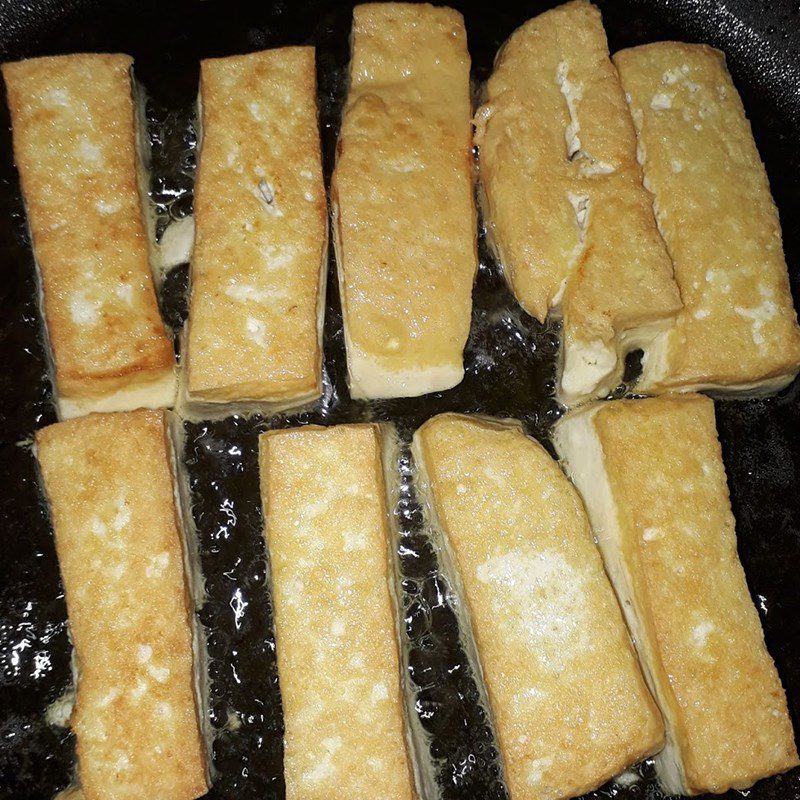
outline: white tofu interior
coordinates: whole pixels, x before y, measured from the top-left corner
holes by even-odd
[[[557,400],[569,408],[592,397],[602,397],[611,393],[622,381],[627,354],[638,349],[644,350],[642,379],[645,375],[645,369],[661,374],[666,371],[666,349],[673,320],[665,319],[622,331],[614,341],[614,347],[605,347],[600,341],[588,342],[575,342],[568,349],[562,345],[560,358],[561,368],[561,378],[558,383]]]
[[[150,408],[171,407],[175,399],[176,387],[176,372],[173,370],[146,384],[140,380],[137,384],[94,398],[73,399],[63,394],[57,397],[57,405],[60,419],[64,420],[94,412],[130,411],[140,408]]]
[[[189,262],[193,248],[195,231],[194,216],[188,216],[178,220],[172,221],[165,229],[157,246],[159,251],[162,274],[175,266]]]

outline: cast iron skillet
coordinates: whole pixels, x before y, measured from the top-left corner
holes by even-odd
[[[327,394],[312,411],[290,417],[186,424],[188,468],[208,597],[199,617],[208,630],[216,782],[208,797],[250,800],[282,797],[282,724],[256,473],[255,436],[267,427],[373,419],[394,421],[405,438],[426,418],[447,409],[521,418],[529,432],[547,444],[549,428],[560,412],[552,396],[557,330],[538,325],[520,310],[504,286],[496,265],[481,241],[481,267],[474,293],[473,327],[465,357],[467,374],[460,387],[424,398],[369,404],[351,401],[347,391],[337,281],[329,280],[325,336]],[[45,710],[70,689],[70,653],[65,608],[49,523],[39,492],[29,442],[32,431],[55,420],[45,368],[31,254],[10,143],[8,110],[0,103],[0,557],[0,799],[48,798],[71,781],[74,741],[66,729],[45,720]],[[194,157],[190,108],[196,92],[199,59],[289,44],[312,43],[317,47],[325,173],[330,176],[342,99],[351,4],[325,0],[244,3],[235,0],[35,1],[0,0],[0,59],[80,51],[124,51],[135,57],[137,75],[152,96],[148,108],[154,152],[152,193],[163,221],[190,213]],[[600,0],[612,50],[664,38],[707,42],[724,49],[753,126],[779,208],[795,297],[800,297],[800,159],[796,143],[800,106],[800,7],[788,0],[761,3],[731,0],[724,5],[696,0]],[[796,729],[800,723],[800,502],[795,489],[795,471],[800,462],[800,389],[797,384],[771,400],[717,402],[718,423],[738,526],[740,553],[771,651],[785,684]],[[408,676],[445,798],[505,798],[489,721],[479,703],[471,669],[459,644],[449,587],[419,529],[419,511],[411,491],[404,491],[398,504]],[[521,23],[553,2],[451,2],[466,15],[474,79],[486,79],[499,44]],[[186,266],[172,271],[160,298],[167,323],[179,327],[185,313]],[[650,763],[636,769],[632,785],[608,784],[595,797],[659,798]],[[758,784],[748,795],[759,800],[800,799],[800,770]]]

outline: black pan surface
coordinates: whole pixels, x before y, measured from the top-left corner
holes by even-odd
[[[558,330],[538,324],[520,310],[505,287],[496,264],[481,239],[481,266],[474,293],[473,326],[465,357],[467,374],[460,387],[423,398],[366,404],[348,398],[337,281],[329,280],[325,335],[326,394],[313,410],[286,418],[232,418],[212,423],[187,423],[185,452],[208,597],[199,616],[208,634],[216,780],[208,798],[254,800],[282,797],[282,723],[256,472],[255,437],[266,428],[313,422],[392,420],[405,438],[426,418],[447,409],[521,418],[529,432],[549,446],[548,430],[561,411],[551,396]],[[71,783],[74,738],[53,720],[52,704],[70,690],[70,648],[63,595],[48,517],[42,501],[29,444],[33,430],[54,421],[36,300],[33,264],[11,147],[7,107],[0,102],[0,591],[0,799],[44,800]],[[196,92],[199,59],[306,42],[318,47],[319,92],[326,179],[330,176],[343,94],[352,4],[323,0],[245,3],[234,0],[45,1],[0,0],[0,59],[80,51],[121,51],[134,55],[136,73],[150,95],[148,114],[154,150],[152,192],[162,222],[190,213],[195,158],[191,108]],[[800,297],[800,156],[796,142],[800,110],[800,6],[791,1],[600,0],[612,50],[665,38],[707,42],[724,49],[752,123],[779,208],[795,297]],[[800,464],[800,383],[773,399],[717,402],[718,423],[738,527],[739,550],[768,644],[784,682],[796,731],[800,733],[800,512],[796,472]],[[450,589],[420,528],[420,514],[410,487],[404,487],[398,504],[408,676],[444,797],[471,800],[505,797],[490,723],[480,705],[470,666],[460,645]],[[553,2],[453,2],[465,15],[475,81],[486,79],[498,47],[514,28]],[[660,798],[647,761],[623,783],[609,783],[590,797]],[[177,329],[185,315],[187,266],[172,270],[160,297],[167,324]],[[763,782],[744,794],[755,800],[800,800],[800,769]]]

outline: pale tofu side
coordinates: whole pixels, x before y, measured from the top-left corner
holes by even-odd
[[[94,414],[41,429],[36,436],[37,455],[52,520],[77,667],[76,703],[70,724],[77,737],[78,775],[85,800],[192,800],[207,792],[205,750],[197,713],[190,618],[192,606],[187,595],[182,548],[173,493],[173,478],[163,411],[140,411],[112,414]]]
[[[436,526],[440,528],[453,555],[467,607],[502,755],[510,795],[517,800],[555,800],[585,793],[662,747],[663,725],[642,676],[617,603],[592,540],[590,528],[578,494],[545,450],[517,425],[501,424],[447,413],[429,420],[414,436],[414,453]]]
[[[174,351],[160,317],[151,274],[137,181],[133,99],[131,91],[131,60],[128,56],[91,54],[39,58],[2,65],[12,122],[14,156],[19,172],[43,297],[43,311],[55,372],[56,397],[60,417],[76,416],[94,410],[120,410],[142,406],[170,406],[175,396]]]
[[[664,42],[622,51],[613,57],[628,96],[639,139],[639,151],[659,225],[672,258],[684,305],[676,326],[659,352],[645,359],[641,388],[652,392],[714,388],[754,392],[776,390],[791,381],[800,368],[800,332],[790,290],[778,214],[741,100],[726,68],[723,54],[707,46]]]
[[[617,72],[610,60],[600,12],[591,3],[576,0],[538,16],[519,28],[502,47],[486,90],[486,101],[476,116],[484,210],[499,257],[517,299],[526,310],[542,322],[552,312],[563,317],[563,349],[558,386],[558,398],[568,406],[609,392],[621,379],[626,351],[646,346],[671,325],[681,305],[671,263],[658,231],[636,156],[636,137]]]
[[[354,8],[349,90],[338,146],[337,163],[332,182],[334,230],[351,395],[369,398],[415,396],[453,387],[463,379],[463,350],[470,330],[472,285],[477,270],[476,223],[472,182],[470,68],[463,18],[455,10],[423,4],[390,3],[361,5]]]
[[[307,427],[266,433],[260,437],[260,477],[275,615],[276,649],[285,728],[284,773],[288,800],[327,800],[333,796],[360,800],[411,800],[416,797],[406,740],[394,611],[389,591],[388,528],[378,426],[348,425],[328,428]]]
[[[659,778],[667,793],[725,792],[728,788],[746,789],[759,779],[799,764],[784,691],[768,651],[737,554],[735,531],[720,448],[715,427],[713,401],[702,396],[671,396],[635,401],[617,401],[589,406],[558,423],[554,439],[570,474],[583,495],[608,570],[623,605],[648,679],[663,713],[667,729],[667,746],[656,758]]]
[[[321,394],[322,322],[327,254],[327,207],[323,182],[316,99],[315,55],[312,47],[291,47],[201,62],[200,105],[202,120],[202,139],[195,196],[195,241],[191,264],[191,292],[188,333],[188,399],[220,403],[233,401],[306,402]]]

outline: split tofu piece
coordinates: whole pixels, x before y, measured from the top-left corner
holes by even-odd
[[[513,800],[569,798],[587,792],[661,748],[664,734],[660,716],[642,677],[617,601],[605,574],[581,500],[560,469],[540,444],[525,435],[520,426],[445,413],[427,422],[414,435],[413,452],[434,527],[443,534],[445,558],[453,562],[474,638],[505,768],[508,789]]]
[[[40,283],[42,310],[54,368],[55,400],[59,417],[68,418],[95,411],[171,406],[175,396],[175,356],[160,316],[148,256],[148,246],[138,188],[135,120],[131,80],[132,59],[124,55],[87,54],[39,58],[2,65],[12,122],[14,157],[18,168]]]
[[[269,432],[260,437],[260,478],[266,537],[270,558],[278,669],[285,724],[284,770],[287,800],[327,800],[333,796],[359,800],[411,800],[416,797],[410,755],[407,749],[396,628],[396,615],[389,589],[389,535],[378,426],[366,424],[319,428],[314,426]]]
[[[567,406],[610,393],[623,377],[625,353],[640,347],[647,349],[654,338],[672,325],[681,304],[670,260],[655,223],[651,199],[642,184],[642,174],[636,159],[636,137],[617,72],[610,60],[600,13],[592,4],[578,0],[544,13],[523,24],[502,47],[486,87],[484,104],[476,115],[476,139],[480,152],[481,198],[490,236],[508,280],[521,306],[542,323],[550,313],[563,318],[563,337],[556,397]]]
[[[275,408],[301,405],[321,395],[322,330],[327,252],[327,207],[323,182],[317,112],[315,56],[312,47],[291,47],[201,62],[200,106],[202,135],[195,199],[195,241],[191,264],[191,292],[188,329],[187,401],[206,403],[261,401]]]
[[[629,101],[639,140],[639,153],[662,235],[671,256],[684,305],[675,326],[644,356],[642,377],[637,388],[650,393],[712,389],[753,395],[774,392],[791,382],[800,369],[800,335],[783,252],[779,218],[745,112],[721,52],[704,45],[663,42],[621,51],[613,56]]]
[[[657,774],[666,794],[722,793],[730,788],[745,789],[759,779],[799,764],[784,691],[768,651],[737,554],[735,529],[719,442],[716,434],[713,401],[702,396],[675,396],[594,404],[565,417],[555,428],[555,444],[584,499],[605,563],[622,605],[649,683],[664,716],[668,744],[656,758]]]
[[[77,740],[78,776],[85,800],[191,800],[207,793],[206,753],[193,657],[193,606],[188,596],[182,541],[173,490],[172,456],[163,411],[142,410],[115,414],[95,414],[45,427],[36,434],[37,456],[51,515],[66,600],[76,668],[76,702],[70,723]]]
[[[476,224],[472,181],[470,66],[463,17],[451,9],[422,4],[384,3],[359,5],[354,8],[349,89],[338,146],[337,163],[332,182],[333,221],[351,396],[358,398],[386,398],[416,396],[452,388],[463,379],[463,352],[470,328],[472,286],[477,269]]]

